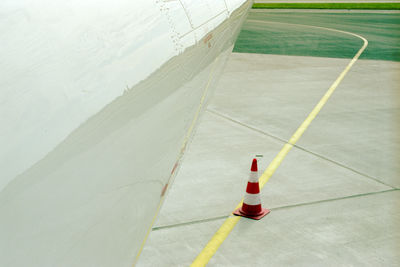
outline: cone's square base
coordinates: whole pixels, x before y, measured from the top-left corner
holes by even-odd
[[[241,211],[241,208],[238,209],[233,212],[234,216],[235,215],[244,217],[256,220],[259,220],[265,216],[270,213],[270,210],[264,208],[263,207],[261,212],[255,215],[247,214]]]

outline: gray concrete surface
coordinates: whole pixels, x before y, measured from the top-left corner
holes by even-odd
[[[397,175],[400,171],[400,138],[398,134],[400,113],[400,62],[359,60],[339,86],[332,97],[305,134],[298,142],[298,146],[350,168],[396,188],[400,187],[400,179]],[[232,64],[227,67],[216,96],[211,104],[210,109],[283,140],[288,140],[349,61],[348,59],[338,59],[246,54],[237,54],[230,59]],[[242,68],[247,70],[241,73]]]
[[[398,266],[400,262],[400,236],[397,230],[400,224],[399,161],[398,117],[399,105],[399,85],[396,74],[400,69],[400,63],[359,60],[300,140],[297,147],[293,148],[262,191],[263,207],[272,208],[271,214],[259,222],[242,219],[211,260],[208,266],[321,266]],[[243,196],[251,160],[254,155],[260,155],[260,169],[264,170],[350,60],[344,59],[238,54],[233,54],[228,63],[208,112],[204,116],[174,184],[167,197],[155,227],[145,247],[137,266],[188,266],[203,248]]]
[[[398,231],[393,231],[398,225],[400,221],[399,213],[392,212],[400,205],[400,193],[396,191],[389,192],[323,202],[272,210],[271,214],[260,221],[242,219],[211,260],[208,266],[399,266],[400,262],[398,257],[400,235]],[[223,221],[218,220],[153,231],[150,244],[146,247],[138,266],[189,266],[195,254],[200,251]]]

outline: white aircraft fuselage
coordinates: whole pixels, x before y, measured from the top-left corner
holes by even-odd
[[[137,259],[180,164],[183,155],[212,92],[225,61],[231,50],[252,1],[242,0],[123,0],[105,1],[5,0],[0,3],[0,121],[0,266],[131,266]]]

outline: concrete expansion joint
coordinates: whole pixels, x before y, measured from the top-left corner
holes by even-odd
[[[345,169],[357,174],[374,181],[389,187],[393,189],[397,189],[395,187],[389,184],[382,182],[381,179],[369,175],[359,171],[351,167],[329,158],[298,145],[283,138],[278,137],[274,135],[239,121],[217,111],[209,108],[206,111],[214,115],[241,126],[274,139],[278,141],[292,146],[314,156],[334,164]]]
[[[229,215],[220,216],[208,218],[206,219],[196,220],[185,222],[168,225],[158,226],[152,228],[152,231],[155,231],[164,229],[173,228],[177,227],[184,226],[201,223],[225,219],[229,217],[234,215],[231,214]]]
[[[271,134],[259,129],[241,122],[230,117],[215,110],[209,108],[205,111],[231,122],[239,125],[246,128],[264,135],[270,137],[283,143],[288,143],[288,140],[286,140]]]
[[[270,208],[271,211],[293,208],[297,207],[313,205],[330,202],[338,201],[348,199],[364,197],[368,196],[373,195],[388,193],[400,190],[399,188],[390,189],[381,191],[371,192],[360,194],[352,195],[341,197],[321,200],[308,202],[292,204],[292,205],[281,206]],[[231,212],[229,215],[218,216],[200,220],[197,220],[179,223],[169,225],[157,226],[152,228],[152,231],[154,231],[173,228],[203,223],[220,220],[235,217]]]
[[[348,170],[359,175],[369,179],[386,186],[392,188],[392,189],[396,189],[395,187],[382,181],[382,180],[376,177],[371,176],[346,165],[334,160],[312,151],[298,145],[292,145],[295,147],[305,152],[315,156],[319,158],[332,163],[338,166]]]
[[[381,191],[371,192],[360,194],[352,195],[336,198],[321,200],[309,202],[301,203],[290,205],[273,208],[269,208],[272,210],[279,210],[284,209],[297,207],[304,206],[313,205],[322,203],[338,201],[346,199],[358,198],[367,196],[380,194],[393,192],[399,190],[394,188],[395,189],[390,189]]]

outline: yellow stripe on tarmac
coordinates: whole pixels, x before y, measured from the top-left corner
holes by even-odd
[[[205,266],[216,252],[221,244],[223,243],[235,226],[240,219],[242,217],[236,216],[232,217],[227,218],[223,224],[215,234],[210,241],[203,250],[197,257],[193,263],[191,265],[192,267],[196,267]]]
[[[286,156],[293,146],[292,144],[288,144],[287,142],[278,154],[273,160],[267,168],[259,179],[260,190],[263,188],[266,183],[270,178],[279,166],[283,160]]]
[[[286,143],[278,154],[273,160],[259,179],[260,188],[261,190],[279,166],[288,153],[300,138],[328,100],[337,87],[368,45],[368,41],[362,36],[352,33],[333,29],[314,26],[274,22],[256,21],[263,23],[273,23],[280,24],[295,25],[328,30],[356,36],[364,41],[363,45],[350,62],[331,86],[325,94],[290,139],[288,143]],[[225,240],[238,222],[241,217],[237,216],[229,216],[198,256],[196,258],[191,265],[192,267],[205,266],[216,252],[220,246]],[[237,206],[235,210],[241,206],[243,202],[243,199]],[[248,20],[252,22],[257,20]]]

